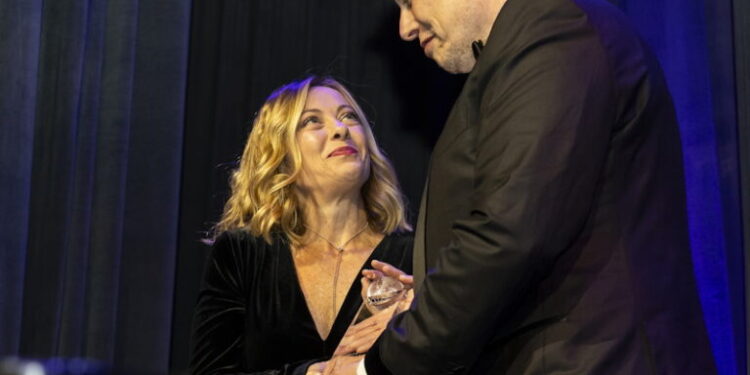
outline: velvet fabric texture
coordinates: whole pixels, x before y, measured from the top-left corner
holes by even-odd
[[[216,241],[207,261],[198,302],[195,311],[191,346],[190,373],[197,375],[226,373],[281,374],[304,374],[310,364],[330,358],[362,302],[360,277],[356,277],[351,286],[327,338],[323,339],[318,334],[299,283],[288,242],[278,235],[271,244],[242,231],[223,233]],[[412,236],[393,233],[383,239],[363,265],[368,267],[372,258],[385,261],[407,272],[411,271],[412,251]]]

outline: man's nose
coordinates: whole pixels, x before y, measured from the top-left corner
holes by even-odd
[[[418,24],[415,19],[413,14],[410,10],[402,8],[400,11],[399,28],[399,33],[401,38],[406,41],[410,41],[418,38],[419,31],[418,30]]]

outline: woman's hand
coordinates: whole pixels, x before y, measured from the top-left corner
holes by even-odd
[[[322,362],[316,362],[309,366],[306,372],[306,375],[320,375],[324,373],[328,364],[328,361],[324,361]]]
[[[350,326],[341,340],[334,354],[336,356],[351,354],[359,354],[366,353],[386,328],[391,318],[395,315],[408,309],[414,297],[413,289],[409,289],[402,300],[385,309],[378,312],[357,324]]]
[[[358,366],[360,362],[364,360],[364,356],[340,356],[338,357],[333,357],[329,362],[329,364],[324,371],[323,375],[356,375]]]
[[[334,357],[348,355],[366,353],[385,329],[393,316],[408,309],[414,297],[413,288],[413,277],[393,266],[384,262],[373,260],[371,264],[376,269],[366,269],[361,272],[363,276],[361,280],[362,288],[362,299],[366,300],[366,292],[371,282],[378,279],[384,275],[389,276],[402,282],[407,290],[402,300],[397,302],[385,309],[377,312],[368,318],[356,324],[349,327],[340,342],[334,353]]]

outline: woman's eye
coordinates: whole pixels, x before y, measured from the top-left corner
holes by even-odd
[[[318,124],[320,123],[320,119],[316,116],[310,116],[306,118],[300,123],[301,127],[304,127],[310,124]]]
[[[357,122],[360,120],[357,114],[353,112],[347,112],[342,115],[342,117],[343,119],[352,121]]]

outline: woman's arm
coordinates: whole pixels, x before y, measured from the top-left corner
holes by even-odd
[[[293,374],[306,374],[309,366],[315,364],[311,371],[320,366],[316,363],[326,360],[324,358],[310,359],[284,364],[274,369],[252,369],[246,368],[243,356],[246,330],[245,326],[246,316],[247,286],[252,276],[248,245],[243,243],[243,236],[235,233],[223,233],[216,240],[207,259],[197,303],[194,313],[191,343],[191,350],[189,370],[191,374],[198,375],[221,374],[261,374],[270,375]]]

